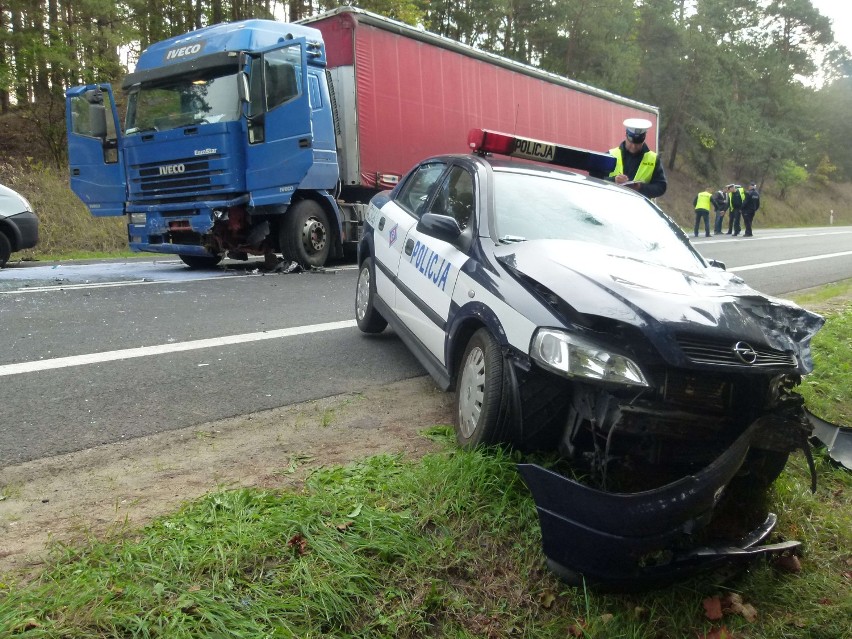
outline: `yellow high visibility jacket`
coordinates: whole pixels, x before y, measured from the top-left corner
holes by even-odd
[[[703,209],[709,211],[711,210],[711,201],[712,193],[705,191],[701,191],[697,196],[695,207],[697,209]]]
[[[649,151],[644,154],[636,174],[632,179],[638,182],[649,183],[653,175],[654,170],[656,163],[657,155],[654,151]],[[615,168],[610,174],[610,178],[623,173],[623,161],[620,146],[609,151],[617,160]]]

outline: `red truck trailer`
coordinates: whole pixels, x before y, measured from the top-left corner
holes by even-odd
[[[485,128],[597,151],[607,151],[624,138],[623,120],[639,116],[655,123],[646,142],[656,151],[659,126],[658,108],[476,49],[444,37],[358,9],[343,7],[302,22],[323,32],[337,116],[336,127],[341,183],[345,198],[346,191],[392,187],[400,176],[425,156],[454,152],[467,152],[467,135],[472,128]]]

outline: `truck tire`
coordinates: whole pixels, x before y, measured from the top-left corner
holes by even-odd
[[[5,266],[12,252],[11,243],[5,234],[0,230],[0,268]]]
[[[503,379],[503,358],[499,344],[486,328],[480,328],[470,338],[461,361],[461,370],[456,392],[455,430],[457,442],[463,448],[470,449],[481,445],[490,446],[508,443],[507,434],[501,430],[499,417]]]
[[[332,238],[327,214],[320,204],[311,200],[303,200],[294,204],[287,213],[279,231],[279,242],[282,253],[285,259],[296,262],[306,268],[324,266],[329,254]]]
[[[356,321],[359,328],[364,333],[373,334],[382,332],[387,327],[387,321],[375,310],[374,303],[376,295],[375,273],[372,258],[367,257],[361,264],[356,290],[355,309]]]
[[[179,255],[180,259],[189,267],[194,270],[207,269],[213,268],[219,264],[223,259],[223,255],[213,256],[183,255]]]

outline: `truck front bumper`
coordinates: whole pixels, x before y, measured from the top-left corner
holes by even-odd
[[[758,547],[770,534],[776,522],[776,516],[770,512],[763,523],[742,537],[712,546],[695,546],[692,536],[707,525],[728,484],[743,464],[752,440],[760,425],[755,423],[715,460],[701,471],[655,489],[636,493],[610,493],[592,488],[534,464],[519,464],[518,468],[536,503],[541,528],[543,549],[550,569],[565,581],[576,584],[584,582],[613,590],[633,590],[665,585],[699,571],[730,562],[748,560],[759,554],[785,552],[799,545],[796,541]]]

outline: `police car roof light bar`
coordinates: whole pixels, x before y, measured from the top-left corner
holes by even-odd
[[[586,150],[498,132],[484,129],[471,129],[468,136],[468,145],[475,154],[493,153],[553,164],[579,170],[609,173],[615,168],[616,160],[613,156]]]

